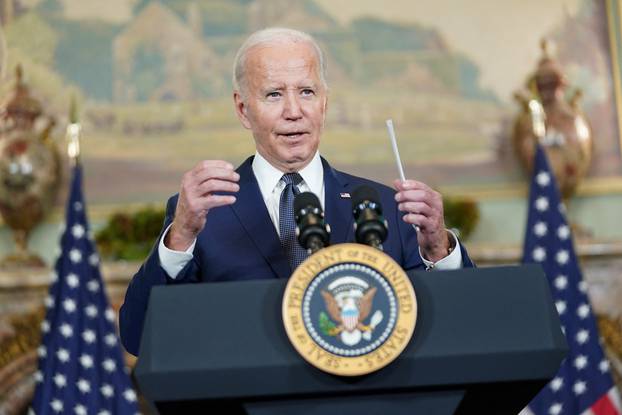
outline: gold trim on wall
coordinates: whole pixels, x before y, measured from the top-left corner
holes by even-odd
[[[614,88],[616,110],[618,126],[618,131],[621,154],[622,152],[622,84],[620,68],[620,59],[618,47],[622,41],[619,35],[620,29],[616,23],[616,11],[617,13],[617,21],[622,23],[622,9],[618,5],[616,6],[618,0],[606,0],[606,10],[608,23],[609,43],[610,47]]]

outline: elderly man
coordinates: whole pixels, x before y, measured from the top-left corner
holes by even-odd
[[[121,338],[129,353],[137,354],[146,309],[151,288],[155,285],[195,282],[229,281],[268,278],[288,278],[304,253],[295,241],[291,217],[293,195],[300,191],[310,191],[316,194],[324,208],[326,220],[332,228],[331,243],[342,243],[354,240],[353,223],[349,193],[362,183],[378,189],[389,226],[389,234],[383,249],[406,269],[423,268],[454,268],[473,265],[454,235],[445,230],[441,195],[421,182],[410,180],[393,182],[397,192],[383,185],[335,170],[319,155],[318,150],[328,104],[325,61],[321,49],[309,35],[294,30],[277,28],[259,31],[250,36],[240,48],[234,62],[234,99],[236,113],[243,126],[252,131],[257,152],[234,171],[234,165],[222,160],[204,160],[184,175],[179,193],[168,201],[165,226],[156,247],[130,283],[120,314]],[[412,225],[418,225],[418,233]]]

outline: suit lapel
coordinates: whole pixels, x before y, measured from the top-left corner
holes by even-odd
[[[249,157],[237,170],[240,176],[240,189],[236,196],[237,200],[231,207],[249,236],[276,276],[280,278],[289,278],[292,271],[282,247],[278,236],[261,195],[258,184],[252,170],[252,163],[253,157]]]
[[[343,197],[349,190],[348,181],[346,176],[336,171],[322,157],[322,161],[324,172],[325,196],[325,216],[326,222],[330,224],[331,230],[331,244],[336,244],[350,241],[350,235],[353,224],[353,218],[350,198]]]

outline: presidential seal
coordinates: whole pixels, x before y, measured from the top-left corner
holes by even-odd
[[[322,370],[336,375],[351,376],[363,375],[377,370],[389,364],[404,350],[413,335],[417,313],[417,304],[414,290],[405,272],[393,259],[379,250],[365,245],[355,244],[339,244],[321,250],[312,255],[298,267],[288,282],[283,299],[282,310],[284,324],[288,337],[299,354],[312,365]]]

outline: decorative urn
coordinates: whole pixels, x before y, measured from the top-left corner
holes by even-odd
[[[0,115],[0,213],[5,223],[12,231],[16,248],[14,253],[1,260],[0,265],[4,267],[33,266],[45,266],[44,262],[36,255],[29,252],[27,248],[28,237],[35,226],[40,223],[52,207],[56,199],[60,182],[61,170],[60,155],[57,149],[51,141],[50,133],[55,123],[52,118],[44,115],[40,102],[31,96],[29,89],[24,82],[22,70],[19,65],[16,70],[16,84],[8,100],[2,105]]]
[[[574,194],[581,181],[585,176],[591,163],[593,151],[593,139],[590,126],[579,105],[582,93],[578,88],[570,99],[566,100],[567,81],[558,63],[550,57],[547,48],[547,41],[542,41],[543,55],[534,74],[527,81],[527,91],[516,92],[515,97],[521,105],[521,111],[515,120],[512,140],[515,152],[529,175],[532,171],[536,141],[542,145],[548,157],[563,198],[567,200]],[[534,104],[539,109],[534,111]]]

